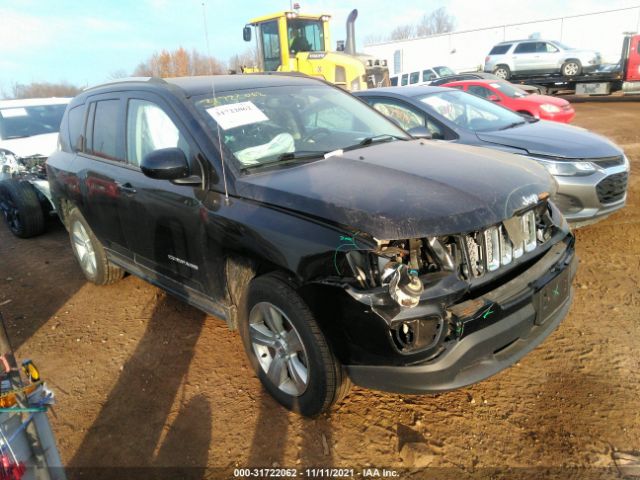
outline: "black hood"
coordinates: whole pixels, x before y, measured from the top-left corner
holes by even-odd
[[[402,239],[472,231],[500,222],[532,202],[543,192],[555,193],[555,183],[545,169],[533,161],[523,162],[521,157],[488,149],[430,141],[397,141],[346,152],[340,155],[297,166],[246,176],[236,182],[237,193],[242,196],[320,218],[370,234],[380,240]]]
[[[555,122],[541,120],[537,122],[527,124],[500,131],[486,132],[476,132],[479,139],[486,142],[523,149],[534,155],[550,156],[571,159],[598,158],[622,155],[622,151],[615,145],[605,138],[578,127],[571,126]]]

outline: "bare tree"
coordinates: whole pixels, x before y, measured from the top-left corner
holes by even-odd
[[[409,24],[404,25],[400,25],[396,27],[392,31],[389,36],[390,40],[402,40],[409,39],[414,37],[414,26]]]
[[[202,54],[195,50],[189,52],[182,47],[180,47],[172,51],[169,51],[164,49],[159,52],[155,52],[146,60],[140,63],[134,70],[133,75],[138,76],[146,76],[167,77],[201,75],[218,74],[225,72],[224,65],[214,57],[210,57]]]
[[[367,35],[364,39],[364,45],[371,45],[384,42],[386,39],[384,35],[379,33],[374,33],[376,34],[371,34]]]
[[[429,14],[424,15],[416,26],[416,36],[419,37],[450,32],[455,28],[455,19],[453,16],[449,15],[445,7],[441,7]]]
[[[130,75],[123,69],[119,69],[112,71],[108,76],[109,81],[110,80],[115,80],[128,77]]]
[[[240,54],[233,55],[229,60],[229,69],[237,73],[242,71],[242,67],[250,67],[258,65],[257,51],[254,47],[250,47]]]
[[[65,82],[56,84],[45,82],[33,82],[29,84],[21,84],[17,83],[13,84],[11,88],[12,98],[18,99],[23,98],[63,97],[74,97],[83,89]]]

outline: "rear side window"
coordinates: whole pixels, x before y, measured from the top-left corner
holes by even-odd
[[[514,51],[514,53],[532,53],[536,52],[536,47],[537,43],[535,42],[524,42],[526,43],[522,43],[518,44]]]
[[[123,161],[118,156],[118,140],[117,135],[119,122],[120,100],[113,100],[99,101],[95,103],[93,126],[86,150],[88,153],[105,159]]]
[[[68,135],[70,143],[70,149],[74,152],[82,150],[82,134],[84,123],[85,106],[81,105],[73,108],[68,112]]]
[[[396,76],[390,78],[390,82],[391,86],[398,86],[398,77]]]
[[[401,78],[401,86],[406,86],[408,83],[408,74],[403,74]]]
[[[489,55],[499,55],[506,54],[509,49],[512,45],[513,44],[507,44],[503,45],[498,45],[493,47],[490,52]]]
[[[412,72],[410,75],[410,84],[415,84],[419,82],[420,74],[419,72]]]

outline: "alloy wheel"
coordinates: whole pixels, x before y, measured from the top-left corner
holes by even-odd
[[[260,302],[253,307],[249,315],[249,336],[252,347],[260,366],[271,382],[284,392],[293,396],[300,396],[305,392],[309,383],[309,361],[301,337],[287,316],[276,306],[268,302]]]
[[[505,79],[508,77],[508,73],[507,73],[506,69],[502,68],[497,68],[494,73],[498,78]]]
[[[73,246],[81,267],[89,277],[95,277],[97,270],[97,264],[96,255],[90,238],[84,226],[80,222],[76,221],[72,227]]]
[[[8,199],[4,199],[0,204],[0,208],[9,227],[13,232],[18,232],[21,228],[21,224],[19,215],[19,211],[16,205],[12,201]]]
[[[577,75],[577,74],[579,70],[579,65],[574,62],[572,62],[567,64],[564,68],[564,72],[566,76],[572,76]]]

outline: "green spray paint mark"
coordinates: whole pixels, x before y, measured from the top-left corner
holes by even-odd
[[[482,316],[483,319],[485,319],[490,315],[494,313],[495,313],[492,309],[491,311],[491,307],[489,307]]]
[[[335,248],[333,260],[335,269],[338,275],[341,275],[341,272],[338,266],[337,261],[337,256],[339,252],[344,251],[343,249],[346,247],[350,250],[353,249],[359,249],[355,241],[355,237],[340,235],[339,238],[340,244]]]

